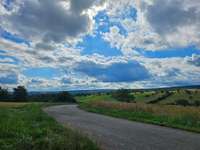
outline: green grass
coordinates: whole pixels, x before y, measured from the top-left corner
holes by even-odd
[[[173,92],[173,94],[165,99],[166,100],[161,101],[160,104],[172,104],[176,102],[177,100],[181,100],[182,99],[187,100],[191,103],[193,103],[195,101],[200,101],[200,91],[197,92],[191,91],[191,94],[189,94],[183,91],[179,91],[181,92]]]
[[[115,99],[110,95],[112,94],[103,94],[97,95],[99,94],[92,94],[94,95],[84,96],[79,96],[75,97],[77,101],[77,102],[82,103],[94,101],[116,101],[116,99]]]
[[[177,100],[183,100],[183,99],[188,101],[188,102],[192,104],[195,101],[200,101],[200,90],[187,90],[190,91],[190,94],[187,93],[186,90],[180,90],[177,92],[176,90],[172,90],[171,92],[170,90],[171,95],[159,101],[158,104],[175,104]],[[162,96],[165,95],[165,92],[157,91],[158,92],[152,91],[148,91],[146,92],[140,92],[132,93],[135,97],[135,101],[140,102],[147,103],[151,101],[153,101]]]
[[[165,104],[163,105],[170,104],[175,104],[177,100],[181,100],[183,99],[187,100],[191,103],[193,103],[195,101],[200,101],[200,90],[190,90],[191,93],[189,94],[184,91],[186,90],[179,90],[179,92],[178,93],[175,89],[173,92],[173,89],[170,93],[172,94],[156,103],[159,104]],[[138,92],[130,93],[135,96],[135,101],[141,103],[148,103],[157,99],[165,95],[165,92],[157,91],[147,91],[145,92]],[[79,103],[85,102],[96,101],[118,101],[114,98],[113,98],[111,94],[92,94],[94,95],[84,96],[77,96],[76,98]]]
[[[186,107],[171,105],[146,104],[144,103],[122,103],[115,101],[102,101],[88,100],[85,102],[80,103],[80,108],[90,112],[98,113],[114,117],[126,119],[133,121],[136,121],[148,123],[159,125],[186,130],[200,133],[200,109],[197,107]]]
[[[11,108],[9,107],[15,108],[24,106],[28,104],[29,103],[21,103],[17,102],[19,103],[15,102],[0,102],[0,109],[3,108]]]
[[[163,93],[149,92],[139,93],[141,92],[135,92],[137,93],[132,93],[135,97],[135,101],[139,102],[143,102],[147,103],[151,101],[155,100],[159,97],[163,95]]]
[[[9,104],[4,103],[0,103],[0,150],[87,150],[96,150],[98,149],[96,145],[86,137],[75,131],[68,128],[65,128],[57,123],[57,122],[41,110],[41,105],[36,104],[32,104],[17,106],[14,104],[13,107]]]

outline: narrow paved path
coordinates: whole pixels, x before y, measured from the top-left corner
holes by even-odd
[[[152,125],[135,122],[124,120],[87,112],[81,110],[75,105],[65,105],[61,106],[54,106],[46,108],[43,110],[53,117],[59,122],[65,125],[66,124],[85,133],[94,138],[101,147],[106,150],[200,150],[200,134],[197,134],[179,130],[163,127]]]

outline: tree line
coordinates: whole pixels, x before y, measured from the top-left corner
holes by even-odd
[[[1,87],[0,88],[0,101],[9,102],[71,102],[71,103],[75,102],[75,101],[74,97],[69,93],[70,92],[64,91],[53,93],[40,93],[32,94],[28,93],[27,89],[23,86],[17,86],[15,89],[14,87],[12,92],[7,91],[9,90]]]

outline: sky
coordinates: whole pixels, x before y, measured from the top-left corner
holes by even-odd
[[[30,91],[72,90],[93,89],[142,88],[154,88],[175,86],[200,85],[200,0],[0,0],[0,86],[6,88],[11,89],[19,85],[23,85]]]

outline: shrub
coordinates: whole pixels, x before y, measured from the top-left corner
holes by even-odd
[[[134,100],[134,96],[130,94],[130,91],[125,89],[121,89],[117,90],[117,91],[112,93],[112,97],[118,100],[118,101],[125,102],[133,102]]]
[[[176,105],[186,106],[190,106],[190,103],[187,101],[189,100],[181,99],[176,101]]]
[[[4,89],[0,87],[0,101],[9,101],[10,97],[9,93],[7,89]]]
[[[166,92],[163,92],[163,95],[158,97],[158,98],[147,103],[151,104],[154,104],[159,102],[165,99],[171,95],[172,93],[168,91],[164,91]]]
[[[196,107],[200,106],[200,101],[196,100],[194,102],[194,106],[198,106]]]
[[[14,90],[13,94],[14,100],[20,102],[27,101],[27,96],[28,96],[26,88],[23,86],[17,86],[19,87],[12,89]]]
[[[189,98],[192,99],[193,99],[193,96],[190,95]]]
[[[60,102],[68,102],[72,103],[76,102],[72,95],[68,92],[67,91],[63,91],[63,92],[58,93],[57,100],[55,101]]]
[[[188,93],[186,94],[191,95],[193,93],[191,91],[187,90],[185,90],[185,93]]]

